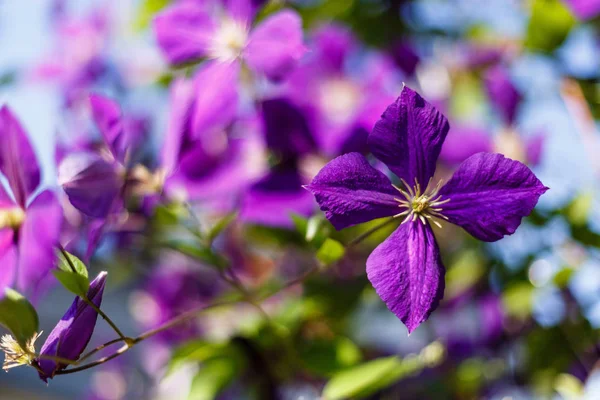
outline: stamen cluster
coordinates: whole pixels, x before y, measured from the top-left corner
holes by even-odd
[[[441,228],[441,224],[433,218],[448,219],[441,213],[442,209],[441,206],[449,202],[450,199],[442,200],[442,195],[438,195],[442,185],[442,181],[439,181],[437,185],[430,191],[431,179],[423,192],[421,190],[421,186],[415,177],[415,184],[412,188],[405,180],[401,180],[407,190],[404,190],[397,186],[393,185],[395,189],[399,191],[404,197],[404,199],[394,198],[399,203],[399,207],[406,208],[406,210],[393,216],[398,217],[406,216],[402,224],[409,221],[416,221],[418,218],[425,226],[427,218],[437,226]]]
[[[4,334],[0,340],[0,348],[5,354],[5,358],[2,369],[6,371],[12,368],[22,365],[30,365],[35,356],[35,341],[41,336],[42,332],[34,334],[27,342],[26,349],[23,349],[17,341],[10,334]]]

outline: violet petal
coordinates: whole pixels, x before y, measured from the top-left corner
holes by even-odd
[[[26,293],[35,293],[42,279],[46,277],[52,266],[55,258],[54,250],[59,241],[62,221],[62,208],[55,194],[47,190],[38,195],[29,206],[26,211],[24,221],[19,231],[19,241],[18,248],[19,256],[18,265],[17,288]]]
[[[436,309],[443,295],[445,270],[440,258],[439,249],[429,224],[425,225],[419,221],[405,223],[399,226],[395,232],[373,251],[367,260],[367,275],[378,294],[390,310],[405,324],[410,333],[426,320],[432,311]]]
[[[180,64],[195,61],[205,56],[210,47],[212,38],[217,24],[213,19],[209,10],[196,2],[183,2],[168,8],[159,14],[154,20],[154,31],[158,44],[165,56],[171,64]]]
[[[427,187],[429,180],[435,172],[436,164],[441,148],[449,129],[449,125],[446,117],[425,100],[417,93],[405,86],[395,103],[390,105],[376,124],[368,139],[369,145],[373,154],[384,163],[397,175],[411,185],[417,180],[422,187]]]
[[[496,107],[504,119],[505,123],[510,124],[514,123],[519,105],[521,101],[521,95],[512,83],[509,75],[505,68],[500,65],[497,65],[487,70],[484,77],[485,88],[492,104]]]
[[[194,87],[195,93],[192,120],[192,134],[193,138],[197,139],[224,128],[231,123],[237,112],[238,96],[238,90],[237,85],[240,69],[240,65],[237,61],[229,63],[213,61],[203,65],[194,79]]]
[[[358,153],[349,153],[334,159],[324,166],[307,187],[314,195],[326,217],[338,230],[346,227],[375,219],[394,215],[401,212],[399,204],[394,198],[399,196],[399,194],[385,175],[370,165],[364,156]]]
[[[449,221],[462,227],[473,236],[481,240],[490,242],[499,240],[505,235],[514,233],[523,218],[531,213],[539,198],[548,188],[544,186],[527,166],[520,162],[509,159],[500,154],[478,153],[465,160],[456,171],[450,180],[439,190],[443,200],[451,199],[448,203],[441,206],[443,215],[447,217]]]
[[[283,10],[270,16],[262,22],[251,32],[248,43],[243,54],[244,59],[255,72],[261,73],[271,80],[281,80],[292,70],[307,50],[303,42],[302,20],[296,12],[289,10]]]
[[[26,205],[28,196],[35,191],[40,182],[40,169],[36,156],[27,136],[21,125],[9,108],[4,105],[0,110],[0,171],[5,175],[12,190],[16,201],[23,209]]]
[[[14,231],[10,228],[5,228],[0,230],[0,264],[3,268],[0,268],[0,300],[4,295],[5,289],[11,287],[15,279],[17,267],[17,249],[14,243]]]
[[[120,106],[114,100],[96,94],[90,95],[90,105],[92,114],[94,121],[106,144],[115,158],[117,160],[123,164],[125,159],[129,144],[125,133]]]
[[[86,215],[98,218],[104,218],[111,212],[113,205],[121,189],[123,183],[117,172],[115,165],[106,161],[95,153],[75,153],[66,157],[60,165],[58,171],[58,181],[67,195],[72,205]]]

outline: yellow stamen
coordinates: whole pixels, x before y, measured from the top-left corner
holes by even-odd
[[[393,198],[398,202],[398,206],[405,210],[393,216],[398,217],[406,216],[402,224],[410,221],[414,222],[420,220],[425,226],[427,219],[440,228],[443,226],[435,219],[449,220],[441,213],[443,209],[441,206],[448,203],[451,199],[443,199],[443,195],[439,195],[442,185],[442,181],[440,181],[430,190],[432,179],[430,179],[424,191],[415,177],[415,184],[411,187],[402,178],[401,180],[405,188],[405,190],[395,185],[392,186],[399,191],[406,200],[399,198]]]

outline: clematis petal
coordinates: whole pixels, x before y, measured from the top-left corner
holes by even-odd
[[[98,218],[104,218],[110,213],[123,183],[114,164],[108,162],[94,153],[75,153],[66,157],[61,163],[58,170],[58,182],[62,187],[73,206],[86,215]]]
[[[232,122],[237,111],[238,99],[238,90],[237,83],[241,65],[237,62],[226,63],[217,61],[207,63],[201,68],[194,79],[194,87],[195,93],[192,120],[192,138],[197,139],[223,129]]]
[[[398,208],[399,203],[394,198],[399,196],[388,178],[381,172],[371,166],[363,155],[356,153],[349,153],[334,159],[324,166],[307,187],[314,195],[321,209],[327,218],[338,230],[353,225],[384,217],[395,215],[402,211]]]
[[[0,269],[0,300],[4,295],[5,289],[11,287],[15,279],[17,266],[17,249],[14,243],[14,231],[10,228],[5,228],[0,230],[0,265],[2,266]]]
[[[283,98],[276,98],[263,101],[261,109],[266,141],[267,145],[270,149],[282,154],[285,157],[292,157],[305,154],[315,149],[316,145],[308,125],[306,118],[300,110],[287,100]]]
[[[444,204],[441,212],[449,221],[462,227],[473,236],[481,240],[490,242],[499,240],[505,235],[514,233],[523,218],[531,213],[539,198],[548,188],[544,186],[527,166],[520,162],[509,159],[500,154],[478,153],[465,160],[456,171],[452,177],[442,188],[439,193],[443,199],[450,199],[448,203]]]
[[[161,150],[161,165],[168,173],[172,173],[176,168],[181,153],[182,147],[189,123],[190,111],[193,98],[193,86],[191,82],[185,79],[181,78],[174,81],[171,85],[170,89],[169,114],[166,133]]]
[[[302,188],[302,179],[295,167],[286,165],[276,167],[262,179],[248,189],[243,199],[240,216],[242,220],[263,225],[287,228],[293,226],[292,213],[309,216],[316,207],[313,196]]]
[[[40,182],[40,169],[37,158],[24,130],[21,125],[12,112],[7,106],[3,106],[0,110],[0,171],[5,175],[12,190],[15,200],[21,207],[25,207],[29,195],[34,192]]]
[[[109,148],[115,159],[124,164],[124,162],[129,145],[124,129],[121,110],[119,105],[113,100],[101,95],[94,94],[90,96],[90,105],[92,114],[94,121],[100,132],[106,144]]]
[[[390,105],[376,124],[368,139],[369,145],[373,154],[384,163],[397,175],[412,185],[416,178],[422,187],[426,187],[436,168],[436,162],[449,129],[449,125],[446,117],[425,100],[417,93],[405,86],[396,102]]]
[[[157,15],[154,21],[154,31],[158,44],[170,64],[179,64],[196,61],[205,56],[210,46],[217,24],[213,19],[209,10],[197,2],[182,2],[169,8]]]
[[[439,249],[429,224],[425,225],[418,221],[401,224],[394,233],[373,251],[367,260],[366,269],[368,278],[374,287],[377,293],[387,306],[406,326],[409,333],[415,330],[437,307],[443,295],[445,270],[440,258]]]
[[[19,255],[18,266],[17,287],[24,292],[34,294],[43,278],[45,278],[52,267],[55,257],[54,248],[59,243],[62,219],[62,208],[55,194],[50,191],[44,191],[37,196],[27,209],[25,219],[19,231],[19,240],[18,249]]]
[[[39,352],[43,355],[55,356],[70,360],[77,360],[85,349],[93,333],[97,318],[97,312],[80,298],[76,297],[72,304],[50,334]],[[90,284],[87,296],[97,307],[101,306],[103,291],[105,286],[106,272],[101,272]],[[47,379],[54,377],[56,372],[66,368],[66,365],[57,363],[56,361],[45,359],[38,359],[39,373],[40,378],[47,383]]]
[[[505,68],[500,65],[489,68],[485,74],[484,79],[485,87],[490,100],[501,114],[507,124],[514,123],[518,108],[522,97],[515,87],[512,83],[509,75]]]
[[[538,133],[526,141],[526,151],[527,163],[534,166],[539,164],[541,161],[544,149],[544,146],[546,141],[546,137],[544,133]]]
[[[265,75],[268,79],[276,81],[284,78],[294,67],[307,50],[303,42],[302,20],[296,12],[289,10],[284,10],[274,14],[263,21],[251,32],[248,43],[243,53],[244,59],[254,71]]]
[[[349,56],[357,47],[357,41],[351,30],[344,26],[339,24],[330,23],[321,27],[314,33],[313,42],[314,52],[316,57],[319,62],[319,67],[332,72],[342,72],[345,64]]]
[[[258,10],[267,0],[224,0],[225,8],[227,9],[229,16],[237,21],[249,26]]]
[[[442,162],[452,166],[457,165],[474,154],[481,152],[490,152],[493,147],[493,141],[491,135],[484,130],[476,127],[458,127],[451,130],[446,139],[442,150],[439,157]]]
[[[600,15],[600,0],[566,0],[567,5],[568,5],[577,18],[583,21],[591,19],[596,16]]]

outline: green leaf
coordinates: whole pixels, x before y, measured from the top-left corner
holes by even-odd
[[[167,371],[167,375],[168,375],[175,371],[183,365],[190,362],[203,362],[209,359],[217,356],[222,353],[226,345],[223,343],[218,343],[208,342],[204,340],[195,340],[184,344],[176,349],[172,354]]]
[[[207,235],[207,239],[211,244],[216,237],[220,235],[238,216],[238,212],[233,212],[228,214],[216,223],[210,230]]]
[[[330,265],[340,260],[344,256],[345,252],[345,247],[339,242],[328,237],[319,249],[316,254],[317,259],[326,266]]]
[[[329,377],[342,370],[357,364],[361,359],[361,353],[359,348],[349,339],[342,337],[331,340],[320,339],[304,342],[299,349],[299,353],[304,366],[309,371],[320,376]]]
[[[206,361],[193,380],[190,392],[188,398],[190,400],[209,400],[216,399],[219,393],[231,383],[238,373],[238,366],[235,360],[225,357],[220,357]]]
[[[6,289],[4,296],[0,301],[0,324],[10,331],[22,348],[26,348],[26,342],[38,332],[39,324],[38,316],[35,309],[24,296],[11,289]]]
[[[75,256],[67,252],[65,252],[68,257],[68,260],[63,253],[58,253],[59,260],[58,269],[53,271],[54,275],[67,290],[79,296],[85,297],[89,288],[89,281],[87,268],[81,260]]]
[[[566,6],[559,0],[533,0],[532,11],[525,40],[525,46],[530,49],[546,52],[551,52],[563,43],[576,21],[574,17]]]
[[[510,315],[517,318],[526,318],[531,314],[534,288],[531,284],[524,282],[519,282],[507,287],[502,294],[502,301],[504,310]]]
[[[157,13],[164,8],[170,3],[170,0],[142,0],[141,4],[138,10],[137,18],[135,22],[135,29],[140,31],[146,29],[151,21],[155,15]]]
[[[410,355],[402,359],[394,356],[373,360],[351,368],[336,374],[325,386],[323,393],[324,400],[353,399],[366,397],[379,391],[393,384],[403,378],[418,372],[427,367],[433,367],[439,365],[445,357],[445,347],[437,341],[426,346],[418,355]]]
[[[324,400],[332,400],[365,397],[394,383],[404,375],[404,369],[402,361],[397,357],[392,357],[382,358],[370,361],[337,374],[327,383],[323,391]]]
[[[589,191],[580,194],[574,198],[572,202],[567,206],[565,211],[567,219],[572,225],[577,226],[582,226],[586,224],[588,220],[593,204],[594,197],[593,192]]]

